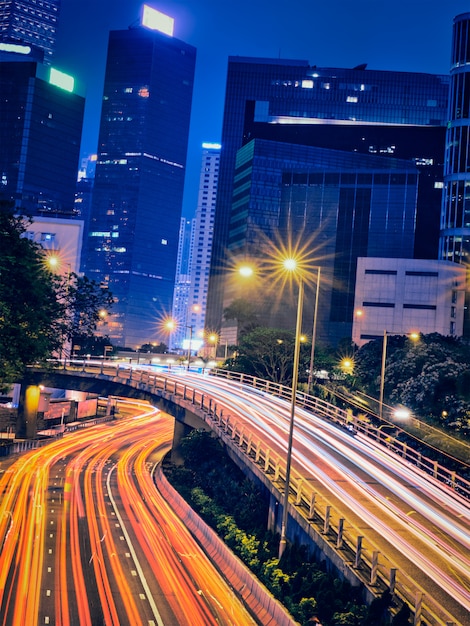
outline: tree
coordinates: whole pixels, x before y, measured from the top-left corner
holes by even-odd
[[[91,280],[87,277],[73,273],[61,279],[60,291],[57,296],[65,305],[66,310],[65,327],[65,339],[79,345],[94,337],[98,324],[109,312],[113,304],[113,296],[108,290],[103,288],[95,281]],[[108,339],[106,345],[110,344]]]
[[[251,302],[242,298],[234,300],[224,311],[223,315],[225,320],[236,320],[239,336],[254,329],[258,324],[258,319],[255,307]]]
[[[242,336],[238,345],[237,356],[229,361],[227,367],[235,371],[239,371],[271,381],[288,385],[292,380],[292,372],[295,336],[293,332],[281,329],[274,329],[263,327],[258,327]],[[308,344],[303,344],[301,352],[301,363],[299,370],[302,374],[300,378],[305,377],[306,369],[306,358],[310,353]]]
[[[24,237],[27,222],[23,218],[15,216],[9,207],[3,206],[0,209],[0,388],[5,390],[20,377],[25,367],[32,363],[50,358],[60,348],[64,330],[65,303],[57,299],[58,281],[46,267],[41,246]]]
[[[419,342],[413,342],[404,336],[392,336],[388,338],[384,384],[386,402],[403,404],[423,418],[427,417],[436,422],[460,430],[470,430],[470,412],[468,408],[470,397],[470,343],[466,340],[434,334],[421,335]],[[381,374],[382,340],[372,341],[360,348],[355,357],[356,373],[359,381],[372,396],[378,396]]]

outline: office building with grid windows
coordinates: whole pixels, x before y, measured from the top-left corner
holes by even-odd
[[[403,222],[402,227],[411,229],[406,238],[413,243],[408,246],[408,256],[438,258],[439,221],[443,176],[444,142],[447,112],[449,76],[369,70],[364,65],[349,69],[311,67],[307,61],[230,57],[227,77],[219,179],[214,230],[214,240],[208,298],[207,323],[215,327],[220,326],[224,304],[227,300],[225,294],[229,246],[234,245],[232,231],[236,212],[234,190],[237,151],[253,139],[323,148],[329,150],[373,156],[380,159],[398,159],[407,161],[417,177],[414,220]],[[304,163],[304,173],[309,167]],[[384,162],[384,169],[391,167]]]
[[[143,20],[141,26],[110,32],[102,107],[97,161],[86,256],[83,267],[88,276],[108,286],[116,299],[108,326],[113,343],[134,348],[146,343],[169,339],[162,333],[161,320],[171,314],[178,245],[196,54],[195,48],[162,31],[147,27]]]
[[[449,120],[446,139],[444,186],[442,205],[440,243],[440,259],[463,264],[468,270],[470,259],[470,12],[455,16],[453,27],[453,36],[451,54],[451,81],[449,103]],[[466,301],[464,323],[464,336],[470,336],[470,280],[467,276]]]
[[[3,47],[8,50],[8,45],[29,45],[37,51],[41,51],[45,64],[50,64],[54,52],[60,8],[60,0],[0,0],[0,42],[7,45]]]
[[[418,173],[413,162],[393,158],[385,159],[375,155],[364,155],[301,145],[255,139],[239,150],[237,156],[228,248],[230,257],[265,260],[272,255],[272,242],[286,243],[291,232],[300,245],[318,253],[318,264],[322,267],[318,317],[318,337],[325,343],[336,343],[343,338],[351,336],[357,259],[365,256],[412,257],[414,244],[415,202],[418,186]],[[257,284],[228,281],[224,304],[225,308],[236,298],[247,298],[256,306],[259,317],[269,327],[290,328],[295,317],[296,298],[279,292],[279,285],[270,291],[270,280],[266,277],[261,291]],[[315,281],[305,280],[304,328],[308,329],[314,319]],[[234,336],[229,320],[222,325],[224,336]]]

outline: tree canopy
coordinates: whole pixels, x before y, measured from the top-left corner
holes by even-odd
[[[469,428],[470,412],[469,406],[470,396],[470,343],[464,339],[444,336],[435,333],[421,336],[418,341],[412,341],[405,336],[390,336],[387,341],[386,362],[384,381],[384,395],[387,402],[404,404],[419,416],[459,430]],[[378,396],[381,374],[382,340],[376,340],[366,344],[358,350],[355,359],[356,375],[362,386],[373,396]]]
[[[10,207],[1,205],[0,210],[0,389],[5,390],[20,377],[26,366],[38,362],[45,362],[50,358],[61,353],[64,343],[78,335],[91,336],[95,330],[100,317],[99,312],[102,307],[110,307],[112,300],[111,294],[100,289],[95,282],[72,273],[64,277],[54,274],[45,261],[45,253],[42,247],[25,236],[28,224],[31,220],[14,214]]]

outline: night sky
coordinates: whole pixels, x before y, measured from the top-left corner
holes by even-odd
[[[147,4],[175,18],[175,37],[197,47],[197,60],[183,212],[187,216],[192,216],[196,207],[202,142],[220,142],[227,62],[230,55],[293,59],[303,59],[320,67],[353,67],[366,62],[369,69],[424,72],[447,74],[449,69],[452,22],[455,15],[470,11],[470,0],[308,0],[147,0]],[[101,101],[109,30],[126,29],[138,20],[143,2],[139,0],[62,0],[57,47],[54,64],[57,68],[74,75],[78,83],[78,91],[87,98],[82,148],[82,154],[96,153]]]

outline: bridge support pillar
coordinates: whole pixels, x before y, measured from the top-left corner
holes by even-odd
[[[182,465],[184,462],[184,457],[182,456],[180,448],[181,440],[191,432],[193,428],[175,419],[173,442],[171,453],[171,462],[177,465]]]
[[[267,525],[267,529],[275,533],[278,528],[279,502],[277,498],[271,493],[270,496]]]
[[[19,399],[17,424],[16,425],[16,436],[19,438],[26,438],[31,439],[36,437],[37,433],[37,418],[40,396],[40,387],[37,385],[26,385],[22,384]]]

